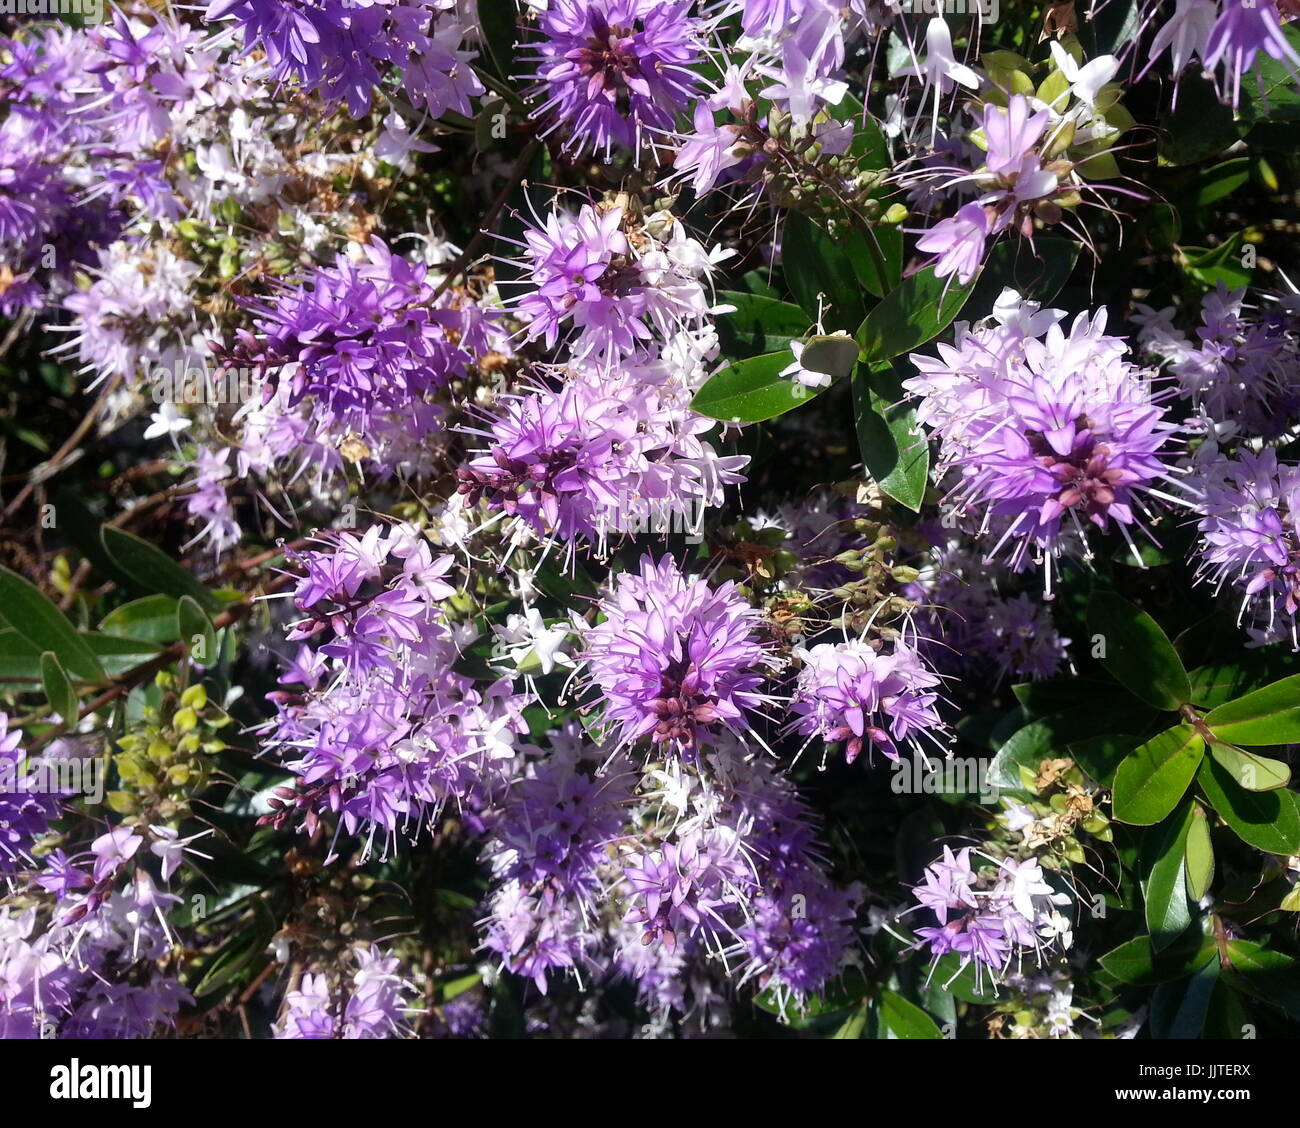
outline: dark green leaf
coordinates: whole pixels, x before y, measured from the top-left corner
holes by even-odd
[[[47,650],[40,657],[41,678],[44,691],[51,706],[65,724],[70,726],[76,723],[80,710],[78,698],[73,687],[56,654]]]
[[[882,992],[880,1002],[881,1023],[896,1039],[942,1039],[942,1033],[931,1017],[914,1004],[896,993],[887,990]]]
[[[1210,957],[1187,979],[1162,985],[1153,993],[1149,1021],[1149,1030],[1153,1038],[1182,1040],[1199,1038],[1202,1033],[1219,974],[1220,964],[1218,959]]]
[[[477,0],[477,9],[483,44],[496,74],[503,79],[511,79],[513,75],[513,64],[514,46],[517,29],[518,15],[516,0]]]
[[[820,392],[779,373],[795,361],[793,355],[787,351],[752,358],[732,364],[712,376],[695,394],[691,407],[699,414],[731,423],[753,423],[776,417],[801,405]]]
[[[1214,941],[1189,930],[1173,945],[1161,952],[1156,952],[1147,935],[1125,942],[1099,958],[1103,969],[1120,981],[1136,985],[1147,985],[1167,981],[1188,974],[1215,954],[1216,948]]]
[[[864,350],[864,363],[873,366],[915,349],[936,337],[957,317],[972,292],[976,279],[962,286],[951,277],[940,279],[935,276],[933,267],[928,267],[911,275],[887,295],[863,320],[855,336]]]
[[[1118,683],[1158,709],[1176,710],[1191,697],[1190,683],[1181,661],[1168,637],[1150,616],[1120,596],[1107,592],[1094,592],[1089,599],[1088,626],[1094,647],[1101,643],[1100,662]]]
[[[1163,825],[1148,832],[1142,851],[1142,857],[1148,871],[1144,889],[1145,917],[1154,950],[1160,951],[1172,944],[1186,929],[1191,921],[1184,878],[1184,861],[1188,836],[1192,824],[1194,803],[1188,801]]]
[[[211,619],[197,601],[187,595],[180,597],[177,603],[177,626],[178,636],[186,645],[195,659],[205,666],[215,664],[217,653],[216,632]],[[199,643],[203,644],[201,654],[195,648]]]
[[[219,610],[220,603],[213,593],[162,550],[132,534],[106,524],[101,531],[104,547],[118,567],[131,578],[139,590],[149,594],[162,594],[177,597],[188,595],[210,610]]]
[[[763,296],[736,291],[720,291],[718,297],[719,301],[736,307],[733,312],[719,316],[716,321],[722,355],[730,359],[742,359],[789,349],[790,342],[801,337],[809,329],[810,317],[796,305]]]
[[[782,262],[787,283],[797,302],[813,320],[820,319],[824,328],[852,330],[861,322],[865,312],[862,285],[842,242],[835,240],[820,226],[800,213],[792,212],[787,215],[782,241]]]
[[[1223,977],[1249,994],[1271,1005],[1282,1007],[1294,1021],[1300,1021],[1300,970],[1295,959],[1285,954],[1269,950],[1253,942],[1235,939],[1227,944],[1228,964],[1223,967]]]
[[[177,640],[177,599],[167,595],[155,595],[141,598],[117,608],[104,617],[99,626],[100,631],[110,635],[159,643],[171,643]]]
[[[33,585],[8,569],[0,567],[0,615],[9,626],[41,652],[53,651],[66,669],[81,677],[93,680],[103,679],[106,675],[101,663],[64,614]]]
[[[1238,157],[1221,163],[1199,174],[1195,184],[1196,203],[1201,206],[1206,206],[1231,194],[1239,187],[1248,182],[1250,176],[1251,162],[1249,157]]]
[[[860,453],[866,470],[886,494],[913,511],[919,511],[928,485],[929,443],[915,423],[915,412],[905,404],[889,406],[869,387],[865,368],[860,366],[852,384],[856,429]]]

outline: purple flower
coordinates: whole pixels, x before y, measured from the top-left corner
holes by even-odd
[[[349,0],[210,0],[205,17],[210,22],[232,17],[239,24],[247,52],[262,47],[278,81],[295,78],[330,101],[345,101],[354,119],[364,116],[370,107],[373,88],[380,84],[390,67],[402,73],[402,85],[415,104],[422,106],[435,118],[449,109],[469,115],[470,97],[484,92],[469,64],[476,54],[459,49],[465,33],[453,6],[434,0],[371,0],[354,3]]]
[[[940,221],[919,240],[917,246],[920,251],[937,254],[935,273],[938,278],[955,274],[961,284],[969,282],[980,268],[990,230],[988,215],[984,207],[976,202],[963,205],[953,217]]]
[[[1017,571],[1026,566],[1031,548],[1050,555],[1062,550],[1063,522],[1068,516],[1070,532],[1082,532],[1084,519],[1100,528],[1142,526],[1139,498],[1165,479],[1174,426],[1164,420],[1145,374],[1125,361],[1126,342],[1105,334],[1106,313],[1080,314],[1066,336],[1055,322],[1064,314],[1039,309],[1007,290],[996,304],[996,323],[973,331],[959,325],[956,346],[940,348],[944,360],[912,356],[922,374],[904,383],[908,391],[925,396],[917,416],[943,436],[941,469],[959,472],[960,480],[947,496],[947,504],[984,508],[1001,531],[996,547],[1012,540],[1011,564]]]
[[[677,945],[679,933],[691,936],[716,934],[716,926],[727,927],[720,910],[738,901],[737,889],[752,883],[752,872],[740,853],[736,836],[722,829],[691,832],[677,842],[666,842],[661,849],[629,858],[624,870],[630,908],[625,918],[628,922],[643,924],[643,944],[661,941],[670,951]]]
[[[919,905],[933,913],[939,925],[916,928],[917,946],[927,946],[935,963],[950,952],[957,953],[960,967],[975,963],[977,982],[986,972],[993,975],[995,983],[1004,977],[1011,963],[1060,936],[1068,945],[1068,932],[1053,907],[1069,903],[1067,894],[1058,894],[1046,881],[1037,860],[1002,859],[992,877],[981,876],[971,867],[969,846],[955,854],[945,845],[943,858],[926,868],[923,882],[913,889]]]
[[[36,865],[30,853],[36,841],[50,830],[50,821],[59,814],[59,804],[55,796],[27,790],[28,776],[25,769],[25,755],[21,748],[22,732],[16,729],[10,731],[8,715],[0,711],[0,880]]]
[[[837,644],[822,643],[809,649],[797,648],[794,656],[802,662],[792,701],[790,728],[809,737],[816,736],[827,742],[844,742],[847,762],[852,763],[865,748],[878,748],[891,760],[900,759],[896,743],[941,726],[935,707],[938,695],[928,691],[940,683],[939,677],[928,669],[914,649],[898,641],[889,652],[857,639]]]
[[[701,81],[693,69],[702,57],[703,22],[689,15],[691,3],[654,0],[553,0],[537,17],[541,40],[527,46],[536,53],[536,84],[531,93],[540,100],[533,116],[551,122],[542,135],[562,127],[566,134],[565,148],[574,153],[597,152],[607,157],[617,145],[638,152],[648,132],[671,130],[677,115],[687,109]]]
[[[599,693],[603,709],[602,719],[623,746],[645,737],[683,755],[693,756],[700,745],[714,742],[722,729],[741,731],[749,723],[748,714],[771,701],[761,688],[765,671],[773,664],[756,634],[760,616],[741,596],[731,581],[712,591],[704,580],[684,577],[670,556],[657,563],[645,555],[639,573],[619,573],[612,594],[599,605],[605,619],[584,633],[584,654],[588,683]]]
[[[1197,575],[1207,575],[1218,588],[1230,582],[1242,589],[1241,614],[1256,645],[1289,638],[1293,648],[1300,651],[1300,633],[1296,625],[1300,608],[1300,529],[1296,528],[1300,506],[1300,466],[1279,463],[1275,450],[1267,447],[1257,454],[1243,448],[1234,459],[1222,456],[1210,442],[1198,451],[1189,488],[1197,492],[1202,563]]]

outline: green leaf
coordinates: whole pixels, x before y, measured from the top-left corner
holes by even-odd
[[[855,341],[850,337],[834,335],[818,335],[810,338],[803,347],[800,362],[802,368],[830,376],[832,381],[847,377],[853,370],[857,362],[859,349]]]
[[[782,240],[782,263],[787,284],[798,303],[812,319],[819,319],[825,328],[851,330],[861,322],[865,313],[861,283],[842,241],[835,240],[821,227],[801,213],[793,212],[787,214]]]
[[[809,328],[810,317],[796,305],[759,295],[735,291],[720,291],[718,297],[719,301],[736,307],[733,312],[719,316],[716,321],[722,355],[730,359],[742,359],[788,349],[792,340],[800,338]]]
[[[1036,773],[1043,759],[1074,755],[1075,748],[1082,749],[1086,755],[1080,755],[1077,760],[1086,771],[1101,783],[1109,782],[1097,775],[1097,758],[1103,755],[1111,757],[1116,765],[1131,751],[1137,740],[1105,731],[1114,725],[1141,729],[1150,713],[1130,698],[1113,709],[1100,709],[1093,705],[1081,705],[1034,721],[1021,727],[1001,745],[989,767],[987,782],[1001,793],[1019,799],[1033,798],[1021,781],[1020,770],[1022,766]],[[1109,742],[1094,749],[1090,743],[1094,740]]]
[[[1148,832],[1141,855],[1149,870],[1144,889],[1145,917],[1153,948],[1158,952],[1169,946],[1186,930],[1191,921],[1184,878],[1184,860],[1194,804],[1189,801],[1167,823]]]
[[[928,440],[915,424],[915,411],[905,404],[890,406],[870,388],[865,367],[860,366],[852,384],[856,429],[860,453],[866,470],[886,494],[913,511],[919,511],[927,491],[930,453]]]
[[[1294,675],[1274,683],[1238,699],[1219,706],[1205,716],[1204,721],[1223,741],[1235,744],[1258,745],[1273,745],[1300,743],[1300,675]]]
[[[795,360],[789,350],[781,353],[768,354],[733,363],[712,376],[695,394],[691,406],[698,414],[732,423],[753,423],[773,418],[802,405],[822,390],[809,387],[779,373]]]
[[[1107,972],[1122,982],[1134,985],[1150,985],[1178,978],[1199,967],[1216,953],[1215,941],[1189,930],[1174,944],[1159,953],[1154,949],[1149,936],[1141,936],[1126,942],[1100,957],[1100,965]]]
[[[218,610],[221,604],[214,594],[162,550],[134,535],[110,525],[105,525],[101,533],[105,549],[118,567],[131,578],[139,589],[150,594],[162,594],[177,597],[188,595],[210,610]]]
[[[1090,595],[1087,620],[1094,647],[1100,641],[1103,648],[1100,660],[1103,666],[1120,685],[1157,708],[1165,710],[1176,710],[1191,697],[1191,687],[1187,674],[1169,638],[1150,616],[1120,596],[1100,590]]]
[[[1251,171],[1251,160],[1247,157],[1237,157],[1221,163],[1199,174],[1194,185],[1195,196],[1197,205],[1206,206],[1231,194],[1250,179]]]
[[[46,650],[40,657],[41,678],[44,691],[51,706],[65,724],[70,726],[75,724],[79,716],[80,708],[78,698],[73,686],[55,653]]]
[[[170,643],[177,640],[177,599],[167,595],[155,595],[141,598],[117,608],[104,617],[99,624],[99,630],[109,635],[158,643]]]
[[[1215,248],[1184,246],[1179,247],[1183,260],[1182,265],[1186,274],[1208,288],[1214,288],[1221,283],[1231,288],[1247,285],[1252,279],[1252,273],[1240,263],[1240,250],[1244,232],[1237,232]]]
[[[1073,740],[1065,745],[1065,754],[1075,761],[1097,784],[1111,789],[1119,766],[1142,741],[1138,736],[1123,734],[1108,734],[1080,740]]]
[[[198,602],[189,596],[182,596],[177,603],[177,628],[179,638],[194,652],[194,645],[201,640],[203,646],[201,658],[196,655],[197,660],[206,667],[216,663],[217,652],[216,632],[211,619]]]
[[[863,320],[855,336],[864,349],[863,362],[869,366],[874,366],[915,349],[936,337],[958,316],[973,290],[976,279],[964,285],[951,278],[941,279],[935,276],[933,267],[928,267],[911,275],[888,294]]]
[[[1197,775],[1197,781],[1216,812],[1244,842],[1266,852],[1287,856],[1300,853],[1300,810],[1294,793],[1286,789],[1262,792],[1248,791],[1240,787],[1225,768],[1211,757],[1205,759]]]
[[[1243,127],[1236,122],[1231,108],[1222,104],[1212,83],[1193,70],[1186,73],[1180,78],[1178,100],[1172,115],[1161,134],[1160,154],[1163,159],[1174,165],[1191,165],[1223,152],[1239,140]],[[1243,83],[1243,91],[1251,83]]]
[[[845,240],[845,246],[857,278],[865,289],[877,298],[883,297],[900,283],[904,246],[903,233],[894,227],[878,226],[870,227],[870,234],[855,226],[848,230]],[[870,246],[873,238],[885,271],[882,277],[877,259]]]
[[[158,647],[151,643],[89,632],[79,632],[80,636],[92,650],[103,666],[107,676],[114,677],[126,672],[158,653]],[[2,630],[0,634],[0,682],[40,678],[40,660],[42,651],[13,630]]]
[[[867,1005],[863,1003],[851,1013],[847,1019],[837,1028],[832,1036],[832,1040],[857,1040],[862,1038],[867,1027],[868,1015]]]
[[[1212,882],[1215,870],[1214,852],[1208,817],[1204,808],[1198,803],[1192,803],[1192,818],[1187,834],[1185,849],[1185,872],[1187,893],[1193,902],[1199,902],[1206,894]]]
[[[1295,959],[1285,954],[1270,950],[1250,941],[1234,940],[1227,943],[1227,962],[1222,971],[1224,978],[1247,993],[1269,1004],[1283,1008],[1294,1021],[1300,1021],[1300,970]]]
[[[896,993],[887,990],[882,992],[880,1002],[880,1012],[882,1024],[896,1039],[942,1039],[943,1035],[936,1023],[925,1011]]]
[[[1234,746],[1217,741],[1210,741],[1210,750],[1212,755],[1232,776],[1241,787],[1251,791],[1268,791],[1286,787],[1291,777],[1290,767],[1286,763],[1270,758],[1259,756]]]
[[[1220,971],[1220,961],[1211,956],[1187,979],[1180,982],[1162,984],[1152,995],[1149,1023],[1151,1037],[1161,1039],[1194,1039],[1201,1036]]]
[[[99,680],[106,677],[103,667],[91,649],[64,614],[33,585],[9,569],[0,567],[0,615],[9,626],[41,652],[50,651],[56,654],[65,668],[86,679]]]
[[[1161,821],[1176,807],[1195,775],[1204,755],[1204,740],[1192,725],[1184,724],[1169,729],[1134,750],[1118,767],[1114,781],[1113,796],[1114,816],[1120,821],[1137,825],[1149,825]]]

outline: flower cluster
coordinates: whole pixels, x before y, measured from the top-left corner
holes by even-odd
[[[1009,563],[1018,572],[1035,558],[1059,555],[1068,536],[1084,531],[1085,521],[1104,531],[1116,525],[1132,545],[1131,527],[1144,528],[1143,494],[1161,496],[1160,485],[1169,475],[1175,427],[1167,421],[1148,375],[1126,360],[1127,342],[1106,333],[1107,313],[1080,314],[1066,331],[1060,326],[1064,311],[1045,310],[1005,290],[989,322],[975,326],[959,324],[954,345],[939,345],[939,357],[912,355],[920,374],[905,383],[908,390],[922,398],[917,416],[942,438],[941,468],[956,478],[944,502],[962,512],[970,508],[987,514],[982,532],[996,523],[998,536],[990,556],[1009,543]]]
[[[1048,883],[1037,861],[1005,858],[978,872],[972,864],[970,846],[955,854],[945,845],[942,858],[926,868],[923,882],[914,888],[917,907],[931,912],[938,924],[916,928],[918,944],[927,947],[935,963],[950,953],[955,953],[958,971],[973,963],[978,981],[991,973],[995,982],[1013,966],[1057,939],[1068,944],[1069,924],[1056,907],[1070,903],[1071,898]]]

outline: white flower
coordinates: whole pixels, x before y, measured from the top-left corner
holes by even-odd
[[[504,627],[493,627],[504,648],[506,655],[517,670],[521,668],[531,655],[535,658],[543,674],[549,674],[557,667],[572,668],[573,662],[564,649],[571,632],[565,623],[548,627],[536,608],[529,608],[525,614],[510,614]]]
[[[1119,68],[1119,60],[1112,55],[1101,55],[1080,67],[1057,40],[1053,40],[1050,44],[1052,55],[1059,69],[1070,84],[1070,91],[1076,99],[1094,109],[1097,96],[1101,89],[1112,80]]]
[[[161,404],[159,410],[151,415],[151,422],[143,434],[144,439],[149,440],[179,434],[190,427],[192,421],[178,410],[174,402],[165,399]]]
[[[954,54],[950,32],[944,18],[936,15],[928,24],[926,36],[926,57],[922,60],[914,60],[914,64],[899,69],[897,75],[901,77],[912,75],[922,78],[928,86],[934,85],[937,93],[942,93],[959,84],[970,89],[978,89],[979,77],[971,68],[957,61]]]

